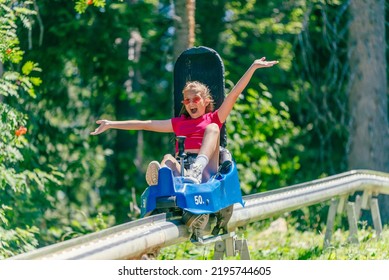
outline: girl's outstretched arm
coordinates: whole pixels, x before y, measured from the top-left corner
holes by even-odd
[[[170,118],[169,120],[149,120],[143,121],[137,120],[119,121],[99,120],[95,122],[100,126],[96,128],[97,129],[89,134],[93,135],[97,135],[109,129],[134,130],[145,130],[157,132],[173,132],[173,129]]]
[[[253,63],[241,78],[224,100],[218,111],[218,115],[221,122],[225,122],[233,107],[237,99],[249,82],[252,76],[256,69],[260,68],[264,68],[271,67],[279,62],[277,61],[266,61],[265,56],[260,59],[256,59]]]

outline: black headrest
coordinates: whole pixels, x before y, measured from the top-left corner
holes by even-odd
[[[215,101],[215,109],[219,108],[223,101],[225,96],[224,65],[220,56],[216,51],[207,47],[202,46],[198,47],[189,48],[180,55],[177,60],[174,67],[174,116],[178,117],[182,107],[182,91],[187,81],[198,81],[208,86]],[[225,128],[224,125],[221,131],[220,145],[224,147],[226,146],[226,135]]]

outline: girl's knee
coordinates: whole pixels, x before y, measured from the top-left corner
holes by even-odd
[[[161,164],[162,166],[166,166],[170,168],[171,168],[176,165],[177,160],[170,154],[166,154],[163,158]]]
[[[164,155],[162,162],[163,161],[171,160],[175,159],[171,154],[168,154]]]
[[[171,169],[173,173],[174,176],[178,176],[180,173],[180,166],[178,162],[175,157],[170,154],[166,154],[163,158],[163,159],[161,163],[162,166],[165,166]]]

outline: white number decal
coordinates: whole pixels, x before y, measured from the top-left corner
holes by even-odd
[[[204,203],[203,199],[201,195],[196,195],[198,196],[194,196],[194,199],[195,205],[199,205],[204,204]]]

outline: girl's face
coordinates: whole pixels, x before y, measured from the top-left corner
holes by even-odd
[[[200,117],[205,114],[206,107],[207,107],[209,103],[209,99],[204,99],[201,94],[201,92],[193,91],[194,90],[189,90],[184,92],[184,98],[182,102],[184,105],[191,118],[195,119],[196,118]]]

